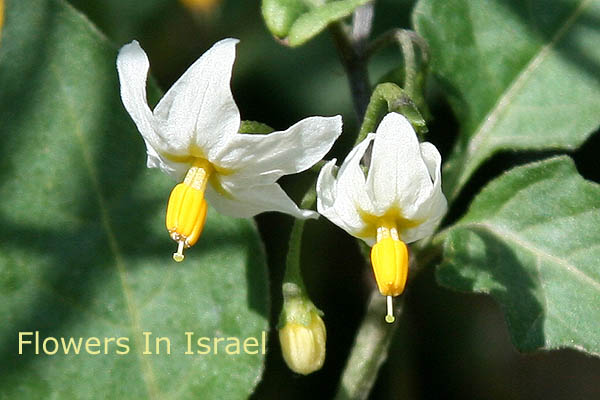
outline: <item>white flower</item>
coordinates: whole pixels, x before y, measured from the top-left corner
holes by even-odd
[[[369,134],[367,138],[353,149],[344,161],[335,178],[335,160],[328,162],[320,172],[317,184],[317,208],[320,213],[350,234],[373,246],[371,257],[379,289],[382,294],[388,296],[388,320],[394,321],[391,312],[391,297],[402,293],[406,280],[408,265],[408,254],[405,245],[431,235],[448,208],[446,199],[441,190],[441,157],[435,146],[427,142],[420,144],[413,128],[405,117],[396,113],[389,113],[384,117],[375,134]],[[370,163],[366,177],[359,163],[371,143],[373,143]]]
[[[196,61],[168,91],[152,112],[147,104],[146,93],[146,81],[149,65],[147,56],[136,40],[120,49],[117,61],[122,101],[138,128],[146,144],[149,168],[157,167],[177,180],[186,179],[172,191],[167,212],[167,226],[172,238],[179,243],[178,252],[173,255],[177,262],[183,259],[182,249],[193,245],[201,233],[206,213],[204,194],[212,206],[221,213],[236,217],[250,217],[265,211],[279,211],[301,218],[310,218],[319,215],[312,211],[299,209],[276,182],[281,176],[306,170],[322,158],[328,151],[341,132],[341,117],[313,117],[304,119],[286,130],[265,135],[238,133],[241,120],[229,86],[235,54],[236,39],[224,39],[217,43]]]

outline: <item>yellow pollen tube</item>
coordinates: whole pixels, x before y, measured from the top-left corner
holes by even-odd
[[[399,239],[396,228],[379,227],[377,233],[377,243],[372,247],[371,254],[372,265],[379,291],[382,295],[387,296],[387,309],[386,322],[391,323],[395,320],[392,307],[392,297],[400,295],[404,290],[407,278],[408,270],[408,252],[405,243]]]
[[[205,223],[207,211],[207,204],[204,198],[204,192],[209,178],[212,171],[212,167],[209,162],[203,159],[198,159],[188,171],[183,182],[175,186],[170,195],[167,207],[166,218],[166,227],[172,239],[178,243],[178,250],[173,254],[173,258],[176,262],[180,262],[184,260],[183,249],[188,248],[194,245],[200,237]]]

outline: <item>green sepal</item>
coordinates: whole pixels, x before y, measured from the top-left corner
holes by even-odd
[[[270,126],[260,122],[254,121],[242,121],[239,129],[239,133],[248,134],[268,134],[274,131]]]
[[[418,111],[425,121],[431,121],[432,116],[424,96],[427,74],[424,70],[420,70],[415,74],[414,87],[417,89],[412,93],[411,98],[416,106]],[[405,87],[405,68],[403,64],[391,69],[379,79],[378,84],[388,83],[392,83],[400,87]]]
[[[291,282],[287,282],[282,285],[282,292],[284,301],[277,325],[277,329],[281,329],[287,322],[293,322],[301,324],[305,326],[309,326],[312,320],[312,313],[317,313],[320,317],[325,314],[315,306],[313,302],[309,299],[304,290],[301,286]]]
[[[375,132],[376,127],[386,114],[390,112],[396,112],[405,116],[409,121],[421,139],[428,131],[426,123],[417,106],[410,96],[405,91],[395,84],[387,82],[377,86],[373,92],[358,136],[356,142],[358,143],[365,139],[369,132]]]

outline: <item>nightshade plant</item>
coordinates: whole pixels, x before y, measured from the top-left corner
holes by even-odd
[[[429,269],[444,288],[491,295],[502,310],[513,346],[521,352],[569,348],[587,354],[600,372],[600,185],[582,176],[589,168],[570,153],[582,146],[600,126],[600,2],[592,0],[416,0],[409,19],[400,3],[381,0],[264,0],[258,5],[248,1],[182,0],[178,6],[157,0],[89,2],[81,0],[0,0],[0,251],[0,398],[232,399],[255,398],[303,398],[316,393],[341,399],[398,398],[401,384],[372,392],[375,382],[396,382],[406,377],[394,369],[379,373],[392,348],[407,344],[397,336],[410,324],[409,296],[419,302],[426,297],[416,282]],[[177,31],[184,25],[164,10],[185,14],[186,6],[194,16],[185,23],[210,27],[209,18],[221,18],[204,37]],[[350,90],[335,86],[336,70],[312,45],[336,50]],[[330,293],[340,293],[337,282],[346,282],[342,294],[370,293],[355,310]],[[329,274],[328,256],[344,252],[353,262]],[[163,94],[150,75],[148,57],[160,82],[176,82]],[[339,271],[363,271],[370,279],[349,281]],[[178,242],[174,260],[182,261],[184,248],[196,246],[183,264],[171,261],[173,242]],[[306,232],[318,228],[325,253]],[[258,217],[259,229],[251,217],[269,210],[283,213]],[[169,63],[177,64],[171,77],[160,72]],[[510,160],[498,170],[498,153]],[[289,60],[303,56],[307,69]],[[290,119],[287,130],[271,129]],[[308,387],[295,397],[290,388]],[[276,370],[285,361],[291,370]]]

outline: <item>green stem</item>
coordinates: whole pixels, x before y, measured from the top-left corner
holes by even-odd
[[[398,322],[391,324],[385,323],[382,313],[386,306],[386,298],[380,294],[378,290],[374,290],[371,294],[367,309],[366,315],[359,329],[350,355],[343,373],[340,385],[335,400],[355,400],[367,398],[376,379],[380,367],[387,358],[389,347],[394,334],[398,326],[403,307],[403,297],[396,306],[394,314]]]
[[[404,82],[404,89],[410,97],[414,97],[416,88],[417,64],[412,41],[408,34],[403,30],[398,36],[398,40],[402,49],[402,53],[404,58],[405,73]]]
[[[306,292],[305,284],[302,277],[300,260],[301,256],[301,249],[302,239],[305,223],[305,219],[295,219],[292,229],[289,242],[286,263],[286,268],[282,287],[286,287],[286,284],[295,284],[301,291],[304,295]],[[314,188],[311,188],[304,197],[301,203],[300,207],[306,209],[312,208],[316,200],[316,192]]]
[[[371,42],[366,51],[367,57],[371,57],[375,53],[391,44],[399,44],[403,52],[405,71],[405,89],[411,96],[415,94],[409,87],[414,85],[415,79],[419,69],[414,48],[416,44],[419,51],[420,60],[423,66],[427,68],[429,61],[429,48],[427,43],[422,37],[412,30],[398,29],[393,29],[383,34]]]
[[[414,31],[402,29],[393,29],[381,35],[370,43],[366,51],[367,57],[371,57],[375,53],[385,47],[392,44],[396,44],[400,46],[403,58],[403,80],[402,84],[403,88],[411,99],[418,105],[420,113],[427,119],[429,118],[429,112],[425,101],[423,92],[426,82],[429,66],[429,48],[426,41]]]
[[[286,263],[286,269],[283,280],[283,286],[289,283],[296,284],[302,292],[306,291],[302,276],[300,264],[301,246],[302,236],[305,224],[305,220],[301,219],[295,219],[292,229],[290,237]]]

